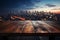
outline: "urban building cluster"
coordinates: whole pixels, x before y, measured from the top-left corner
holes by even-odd
[[[33,12],[29,11],[25,11],[13,12],[10,11],[7,16],[0,16],[0,20],[37,20],[50,21],[59,21],[60,19],[60,14],[56,14],[51,12],[47,12],[41,11],[40,12],[36,11]]]

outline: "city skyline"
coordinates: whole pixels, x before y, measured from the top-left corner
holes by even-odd
[[[35,11],[35,10],[38,11],[42,11],[49,12],[47,11],[58,13],[60,13],[60,7],[59,3],[60,5],[60,0],[1,0],[0,3],[0,13],[6,14],[4,13],[9,11],[7,10],[20,10],[18,11],[22,10]]]

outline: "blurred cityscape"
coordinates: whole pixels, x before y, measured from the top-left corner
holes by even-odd
[[[10,11],[6,16],[0,16],[0,21],[3,20],[36,20],[49,21],[60,21],[60,14],[57,14],[52,12],[48,12],[40,11],[42,12],[34,11],[35,12],[27,11],[21,11],[17,12],[13,11],[14,12]]]
[[[1,32],[0,36],[0,40],[60,40],[60,34],[59,36],[60,32],[60,0],[0,0],[0,34]],[[33,35],[30,35],[31,34]]]
[[[0,33],[60,33],[60,14],[53,13],[51,12],[46,12],[42,11],[40,12],[36,11],[32,12],[30,11],[26,11],[12,12],[11,11],[7,14],[9,15],[4,16],[0,16]]]

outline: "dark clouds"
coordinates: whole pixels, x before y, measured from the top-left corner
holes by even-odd
[[[57,5],[50,4],[46,4],[46,6],[51,7],[55,7]]]
[[[42,0],[0,0],[0,8],[29,8],[34,6],[34,4],[40,2]]]
[[[1,15],[5,14],[3,15],[7,14],[10,10],[24,10],[33,9],[36,2],[37,3],[41,2],[41,0],[0,0],[0,15]]]

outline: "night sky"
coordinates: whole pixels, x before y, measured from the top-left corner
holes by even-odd
[[[3,12],[7,12],[9,10],[25,10],[36,11],[34,10],[41,11],[52,11],[50,10],[55,11],[60,11],[60,0],[0,0],[0,14]]]

